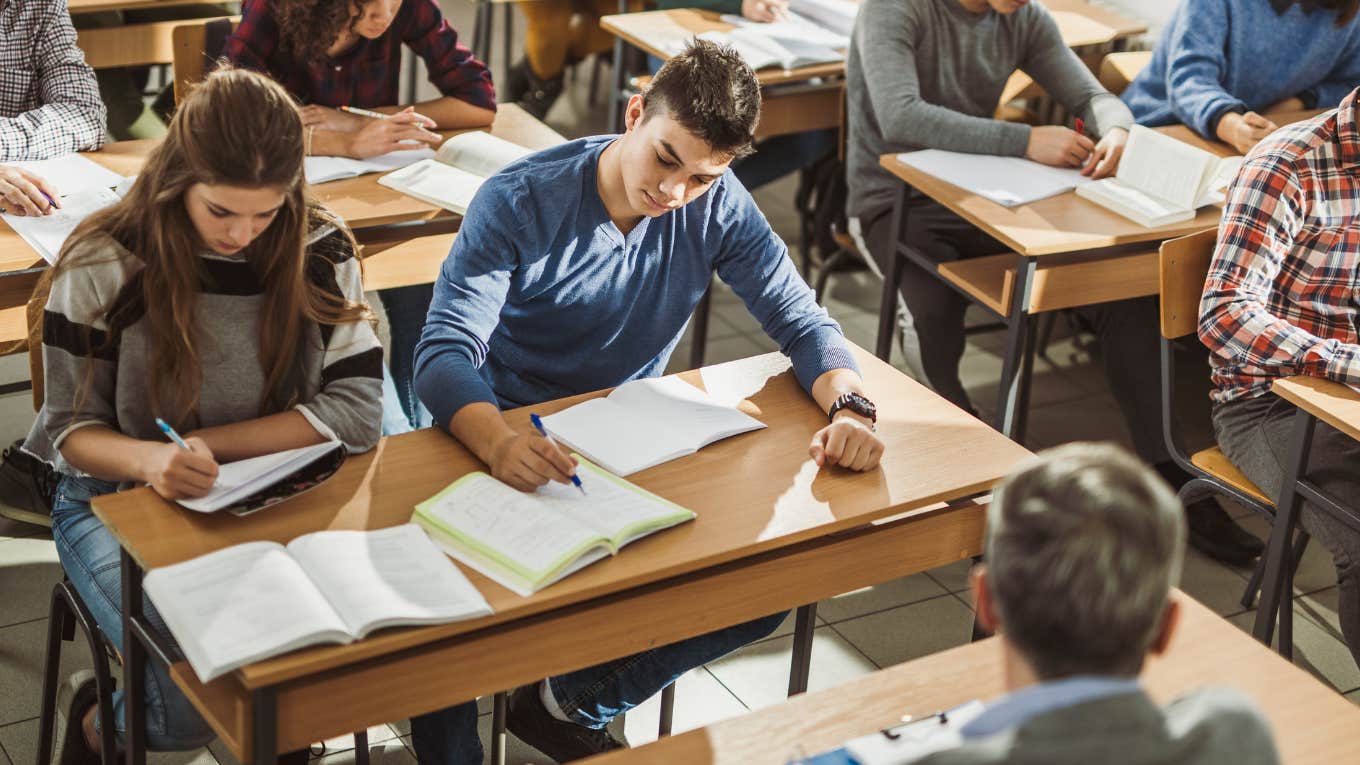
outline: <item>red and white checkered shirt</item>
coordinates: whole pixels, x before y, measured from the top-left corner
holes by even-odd
[[[1308,375],[1354,385],[1360,384],[1360,231],[1360,134],[1357,129],[1358,88],[1345,98],[1337,109],[1277,131],[1253,148],[1227,193],[1227,202],[1200,307],[1199,338],[1210,348],[1214,399],[1221,402],[1261,396],[1279,376]]]
[[[104,139],[106,112],[93,70],[85,63],[83,52],[76,46],[76,38],[65,0],[0,0],[0,162],[49,158],[76,151],[99,148]]]

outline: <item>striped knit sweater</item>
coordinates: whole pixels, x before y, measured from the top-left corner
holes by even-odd
[[[153,411],[148,388],[150,352],[141,285],[142,262],[108,236],[94,236],[65,257],[84,252],[95,255],[88,264],[63,272],[53,283],[44,314],[43,341],[45,386],[44,405],[23,448],[65,473],[78,473],[59,455],[62,442],[74,429],[101,424],[140,440],[164,440],[153,420],[164,413]],[[258,322],[263,288],[245,259],[201,255],[203,281],[195,309],[202,378],[196,422],[184,427],[209,427],[257,418],[265,376],[258,359]],[[343,441],[352,452],[369,450],[380,436],[382,348],[371,326],[363,320],[335,326],[309,326],[298,354],[299,402],[294,406],[321,435]],[[360,266],[347,237],[334,224],[316,220],[308,239],[306,274],[312,284],[355,301],[363,301]],[[114,301],[117,326],[110,326],[101,310]]]

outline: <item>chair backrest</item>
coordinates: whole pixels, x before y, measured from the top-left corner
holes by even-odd
[[[1168,339],[1176,339],[1195,332],[1198,326],[1200,302],[1216,243],[1217,229],[1214,228],[1163,242],[1159,251],[1159,271],[1161,298],[1160,319],[1162,336]]]
[[[1102,86],[1115,95],[1121,94],[1151,60],[1152,51],[1130,51],[1107,54],[1102,61],[1099,69],[1098,78]]]
[[[172,33],[173,42],[174,95],[176,105],[182,102],[193,85],[201,81],[221,54],[227,37],[231,35],[239,24],[240,16],[177,24]]]

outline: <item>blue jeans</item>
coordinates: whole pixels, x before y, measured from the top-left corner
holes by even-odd
[[[52,515],[52,533],[63,569],[104,634],[121,653],[123,649],[123,618],[121,593],[120,545],[90,509],[90,498],[115,491],[117,484],[90,478],[64,476],[57,488]],[[145,683],[146,699],[146,742],[149,749],[159,751],[177,751],[194,749],[205,745],[214,738],[214,733],[170,678],[167,668],[152,660],[147,662]],[[182,659],[179,648],[149,599],[144,599],[144,610],[149,623],[169,648],[173,659]],[[124,691],[120,688],[112,696],[117,737],[122,741],[125,731]]]
[[[414,365],[415,349],[423,329],[433,294],[433,284],[419,284],[380,290],[378,294],[387,315],[390,331],[389,363],[395,398],[389,400],[385,382],[384,411],[385,434],[389,417],[404,417],[409,424],[409,430],[431,426],[432,417],[416,394],[414,386]]]
[[[787,613],[773,615],[552,678],[547,681],[558,706],[574,722],[588,728],[603,728],[617,715],[639,704],[667,687],[687,671],[703,665],[770,634],[782,623]],[[465,704],[412,719],[412,733],[418,761],[421,765],[463,765],[482,762],[482,747],[477,734],[475,704]]]

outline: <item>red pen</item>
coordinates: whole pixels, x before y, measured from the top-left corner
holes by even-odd
[[[1079,116],[1075,120],[1075,131],[1080,135],[1085,136],[1084,125],[1083,121]]]

